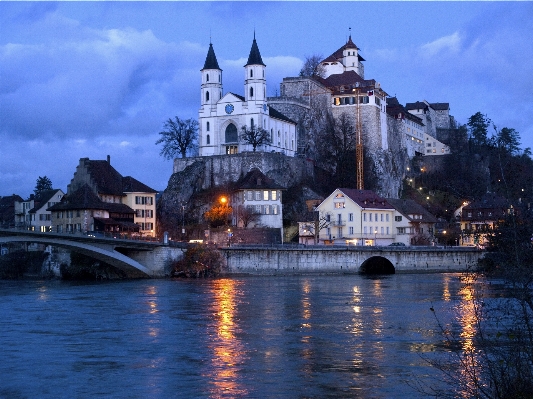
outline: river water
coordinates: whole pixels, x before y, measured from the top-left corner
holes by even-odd
[[[460,274],[397,274],[373,278],[358,275],[263,277],[238,277],[207,280],[151,280],[87,283],[52,281],[0,281],[0,351],[0,398],[395,398],[425,398],[412,385],[434,385],[439,372],[426,364],[425,359],[446,356],[443,338],[430,307],[434,308],[445,325],[451,324],[466,338],[472,325]]]

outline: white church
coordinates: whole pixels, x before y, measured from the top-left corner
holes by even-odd
[[[296,123],[275,109],[269,104],[266,94],[266,65],[263,63],[254,33],[254,37],[247,63],[244,67],[244,97],[230,92],[223,94],[223,86],[222,71],[219,66],[212,44],[210,44],[205,63],[201,72],[202,76],[201,91],[201,106],[199,112],[199,156],[226,155],[240,153],[253,150],[252,146],[241,139],[242,127],[253,128],[261,128],[270,133],[270,143],[258,146],[257,151],[282,153],[288,156],[295,156],[297,149]]]

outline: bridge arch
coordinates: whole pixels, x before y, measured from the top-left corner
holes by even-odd
[[[364,261],[361,265],[359,271],[363,274],[395,274],[395,268],[391,261],[386,258],[382,256],[372,256]]]
[[[58,238],[36,237],[19,235],[8,237],[0,237],[0,243],[18,242],[37,243],[65,248],[91,257],[109,264],[118,268],[130,275],[140,275],[148,277],[152,274],[150,269],[135,260],[116,250],[115,245],[111,245],[107,243],[98,245],[98,243],[90,244]]]

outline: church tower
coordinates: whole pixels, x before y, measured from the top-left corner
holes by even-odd
[[[202,108],[209,107],[215,107],[218,100],[222,99],[222,71],[219,67],[212,43],[211,42],[203,69],[201,70],[202,74],[201,95],[201,102]]]
[[[248,104],[249,110],[253,112],[257,106],[257,108],[262,108],[266,103],[266,83],[265,72],[266,66],[263,62],[261,57],[255,37],[255,31],[254,33],[254,37],[248,60],[245,66],[245,99]]]

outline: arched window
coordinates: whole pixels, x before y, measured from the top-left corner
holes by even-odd
[[[225,142],[228,143],[234,143],[238,142],[238,135],[237,128],[234,124],[230,123],[226,128],[225,133]]]
[[[206,144],[209,145],[210,143],[210,137],[209,133],[206,137]]]
[[[251,118],[251,123],[250,121],[251,127],[251,129],[254,129],[254,120],[255,119]]]
[[[206,102],[210,101],[209,100],[209,93],[207,90],[206,95]]]
[[[209,82],[209,74],[206,74],[206,81]]]
[[[206,131],[210,131],[210,123],[208,120],[206,123]]]
[[[253,87],[250,87],[250,98],[253,98]]]
[[[218,78],[219,84],[221,81],[221,76],[222,75],[218,74]]]

